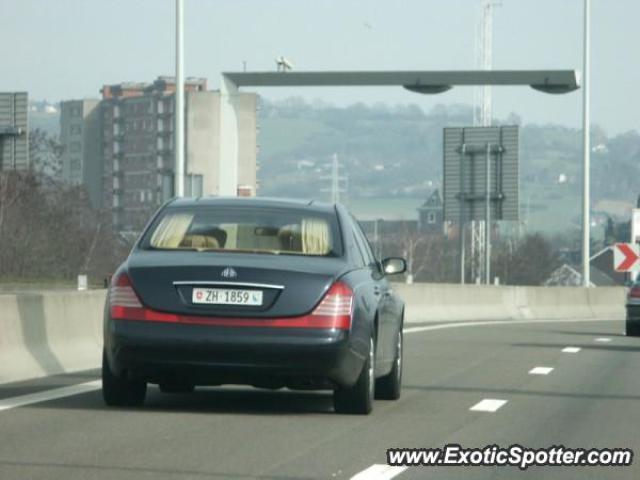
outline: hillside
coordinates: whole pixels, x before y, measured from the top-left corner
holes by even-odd
[[[442,129],[447,126],[471,125],[472,111],[468,106],[436,106],[427,114],[415,105],[385,106],[356,104],[342,109],[324,104],[310,104],[295,98],[276,103],[264,101],[259,114],[260,134],[259,172],[260,194],[328,198],[331,155],[337,153],[345,176],[346,200],[358,214],[368,217],[376,216],[378,210],[381,215],[408,218],[416,217],[415,209],[433,188],[441,188],[442,172]],[[581,173],[581,131],[556,125],[525,125],[521,126],[520,140],[521,218],[534,230],[552,234],[577,229],[579,225]],[[640,190],[640,135],[636,130],[609,139],[601,128],[594,127],[592,133],[592,205],[604,206],[603,214],[618,215],[635,202]],[[507,120],[496,120],[494,124],[519,124],[521,119],[512,114]],[[618,207],[607,212],[607,205],[614,205]]]

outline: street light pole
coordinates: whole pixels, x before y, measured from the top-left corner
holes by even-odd
[[[584,0],[583,76],[582,87],[583,93],[583,170],[582,241],[582,269],[583,287],[590,287],[590,96],[589,92],[590,88],[590,0]]]
[[[491,210],[491,143],[487,143],[486,147],[485,184],[485,236],[484,240],[485,244],[484,272],[485,276],[485,284],[490,286],[491,280],[491,273],[490,269],[491,265],[490,258],[491,260],[491,216],[490,218]]]
[[[175,106],[175,140],[174,144],[175,160],[175,196],[179,197],[183,197],[185,184],[184,177],[185,172],[184,151],[184,88],[183,55],[183,40],[184,42],[183,29],[184,5],[183,0],[175,0],[176,12],[176,37],[175,41],[176,51],[175,61],[176,77]]]
[[[465,256],[465,201],[463,196],[464,188],[463,184],[466,149],[466,145],[464,142],[461,147],[460,162],[460,187],[459,210],[459,229],[458,233],[459,237],[459,255],[460,277],[460,284],[465,285],[465,265],[466,261]]]

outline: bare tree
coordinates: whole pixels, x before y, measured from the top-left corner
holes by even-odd
[[[386,234],[380,238],[386,255],[398,255],[404,257],[407,261],[407,271],[415,281],[432,282],[450,282],[455,281],[455,273],[456,245],[442,234],[424,233],[418,231],[415,224],[403,221],[395,232]]]
[[[60,278],[71,279],[80,273],[86,273],[97,281],[111,274],[126,255],[128,249],[111,229],[109,212],[92,210],[85,188],[78,186],[71,186],[56,180],[47,175],[33,171],[23,172],[0,172],[0,276],[15,278]]]
[[[558,255],[552,243],[540,234],[530,234],[517,241],[511,240],[503,241],[494,248],[495,255],[493,260],[495,273],[500,276],[504,283],[514,285],[541,285],[560,264]]]
[[[34,171],[50,177],[56,178],[60,175],[62,167],[62,155],[64,151],[63,145],[56,139],[49,135],[46,131],[38,128],[29,132],[29,156],[31,165]]]
[[[0,172],[0,235],[1,237],[5,216],[5,212],[13,206],[17,201],[21,193],[19,189],[15,188],[15,178],[13,182],[11,177],[15,177],[18,173],[9,171],[11,172]]]

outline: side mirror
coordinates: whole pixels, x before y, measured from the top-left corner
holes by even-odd
[[[403,258],[397,257],[390,257],[381,261],[382,265],[383,271],[385,275],[400,274],[406,272],[406,262]]]

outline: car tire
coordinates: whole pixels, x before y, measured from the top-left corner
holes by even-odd
[[[626,323],[626,336],[630,336],[635,337],[640,336],[640,322],[635,322],[629,321],[627,318]]]
[[[334,401],[334,408],[337,413],[354,414],[358,414],[365,415],[371,412],[373,405],[375,382],[375,347],[373,339],[370,338],[369,353],[367,358],[364,363],[362,370],[356,382],[352,387],[344,388],[340,388],[334,391],[333,399]]]
[[[162,393],[169,394],[181,394],[192,393],[196,387],[194,385],[186,383],[160,383],[159,388]]]
[[[376,381],[375,392],[375,398],[385,400],[399,400],[401,393],[402,372],[403,364],[403,339],[402,326],[398,332],[397,336],[396,353],[391,371],[390,373],[380,378]]]
[[[142,406],[146,395],[147,383],[143,380],[135,380],[123,378],[114,375],[109,366],[105,352],[103,352],[102,367],[102,393],[105,404],[109,406]]]

